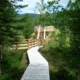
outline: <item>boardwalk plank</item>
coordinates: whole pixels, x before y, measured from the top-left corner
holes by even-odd
[[[38,51],[39,47],[37,46],[38,47],[34,47],[30,49],[27,51],[28,53],[29,60],[30,62],[22,77],[21,80],[50,80],[49,74],[49,70],[48,61],[47,63],[46,59],[44,59],[40,53]]]

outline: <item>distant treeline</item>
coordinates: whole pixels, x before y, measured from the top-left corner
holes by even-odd
[[[25,14],[28,14],[30,18],[34,18],[40,14],[30,13],[25,13],[23,14],[19,14],[20,19],[21,18],[24,17]]]

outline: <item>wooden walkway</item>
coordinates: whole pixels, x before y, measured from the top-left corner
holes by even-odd
[[[30,62],[22,77],[21,80],[50,80],[49,73],[49,68],[48,63],[42,56],[38,51],[39,47],[40,46],[35,46],[37,47],[34,47],[30,49],[27,51],[28,53],[29,60]]]

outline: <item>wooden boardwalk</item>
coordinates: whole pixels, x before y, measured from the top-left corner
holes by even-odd
[[[49,73],[49,68],[48,63],[42,56],[38,51],[39,47],[40,46],[35,46],[37,47],[34,47],[30,49],[27,51],[28,53],[29,60],[30,62],[22,77],[21,80],[50,80]]]

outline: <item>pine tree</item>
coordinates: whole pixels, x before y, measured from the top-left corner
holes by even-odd
[[[0,59],[2,56],[3,50],[5,45],[9,45],[10,44],[18,41],[19,39],[18,35],[19,35],[18,31],[22,28],[17,25],[17,21],[16,16],[17,18],[17,11],[16,13],[17,9],[27,6],[28,5],[23,6],[21,5],[17,5],[15,4],[19,1],[23,1],[21,0],[1,0],[0,3]]]

